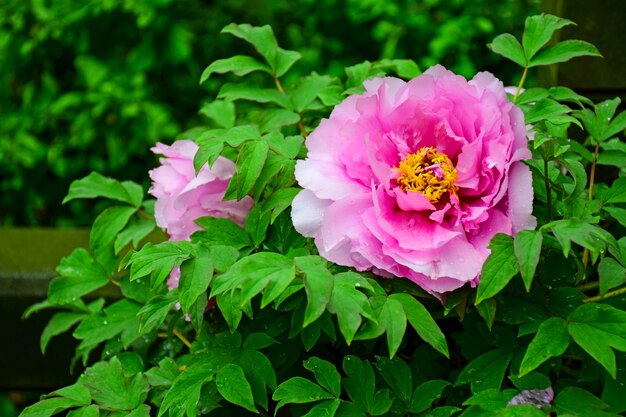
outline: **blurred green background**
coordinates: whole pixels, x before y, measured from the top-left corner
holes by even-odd
[[[1,0],[0,13],[0,226],[83,226],[91,223],[99,206],[79,201],[61,207],[61,201],[71,181],[96,170],[108,176],[137,181],[148,187],[147,171],[157,163],[148,149],[157,141],[171,142],[178,132],[203,123],[198,111],[203,101],[211,100],[218,90],[219,76],[203,86],[197,85],[202,70],[214,60],[250,51],[245,44],[227,36],[218,36],[221,28],[231,22],[272,25],[282,47],[301,51],[303,58],[293,70],[300,75],[315,71],[343,77],[344,66],[385,58],[411,58],[423,69],[438,62],[469,78],[478,70],[490,70],[510,85],[519,75],[515,67],[487,49],[486,44],[501,32],[521,33],[525,16],[538,12],[540,0],[221,0]]]

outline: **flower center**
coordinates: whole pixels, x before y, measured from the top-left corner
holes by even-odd
[[[398,167],[393,168],[399,175],[396,179],[398,186],[405,191],[409,191],[420,192],[424,195],[433,203],[437,203],[446,192],[456,193],[457,188],[454,184],[458,177],[457,172],[450,159],[446,154],[438,152],[434,147],[423,147],[414,153],[408,154],[406,158],[400,162]]]

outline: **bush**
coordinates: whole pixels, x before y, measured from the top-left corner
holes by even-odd
[[[155,162],[143,152],[158,140],[169,141],[181,130],[206,122],[196,111],[203,97],[216,95],[219,85],[211,81],[203,88],[196,87],[202,66],[231,52],[247,53],[249,49],[227,38],[218,37],[219,30],[232,20],[273,25],[282,44],[302,52],[303,58],[290,76],[308,74],[312,69],[340,77],[344,67],[367,59],[412,58],[424,67],[439,62],[466,76],[472,76],[479,61],[483,70],[502,66],[501,76],[508,81],[514,72],[500,58],[485,53],[484,44],[498,31],[519,31],[519,22],[514,18],[537,8],[538,0],[517,1],[471,0],[409,2],[404,0],[363,2],[332,0],[211,2],[162,0],[146,2],[121,0],[94,2],[67,0],[53,2],[10,0],[0,4],[0,104],[3,116],[0,122],[0,190],[0,225],[87,225],[101,207],[75,201],[62,209],[58,196],[63,194],[72,180],[95,170],[107,175],[135,180],[145,185],[145,174]]]
[[[439,66],[422,73],[414,61],[401,59],[365,62],[345,68],[345,77],[319,73],[288,75],[301,54],[280,48],[269,26],[229,25],[223,31],[252,45],[253,55],[235,55],[212,62],[201,77],[220,86],[217,99],[205,104],[201,111],[210,126],[186,130],[172,146],[158,145],[162,165],[152,172],[154,202],[138,184],[93,173],[72,183],[66,200],[105,198],[110,206],[98,215],[91,230],[89,250],[77,249],[61,261],[46,300],[30,308],[27,315],[44,308],[59,308],[41,337],[44,350],[51,338],[70,329],[79,342],[74,361],[88,366],[75,384],[56,391],[23,411],[22,417],[47,417],[70,409],[68,416],[124,417],[221,415],[376,416],[617,416],[626,410],[623,392],[626,343],[626,240],[623,236],[626,183],[622,176],[605,184],[594,174],[608,164],[624,169],[626,112],[617,113],[619,98],[596,104],[564,87],[523,89],[527,74],[536,67],[583,56],[600,56],[595,47],[583,41],[567,40],[546,46],[557,30],[574,22],[549,15],[528,17],[521,43],[511,34],[497,35],[489,47],[524,68],[517,89],[507,96],[503,85],[490,74],[478,74],[469,82]],[[93,298],[94,291],[108,285],[118,286],[122,299]],[[568,129],[583,128],[587,137],[581,144],[568,138]],[[158,223],[170,237],[146,239]],[[412,81],[379,77],[390,73]]]

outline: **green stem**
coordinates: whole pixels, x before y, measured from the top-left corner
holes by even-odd
[[[191,348],[191,343],[178,329],[174,328],[173,330],[173,334],[179,338],[188,348]]]
[[[546,189],[547,207],[548,211],[548,215],[550,222],[552,219],[552,205],[551,186],[549,178],[548,169],[548,160],[544,153],[544,180]]]
[[[525,67],[519,84],[518,85],[516,92],[513,99],[513,102],[516,102],[521,90],[526,78],[528,71],[528,67]]]
[[[298,122],[298,127],[303,137],[305,138],[309,135],[308,134],[304,126],[302,121],[302,117],[300,113],[297,115],[301,118]],[[278,90],[285,95],[285,91],[281,83],[279,78],[276,76],[274,76],[274,80]]]
[[[588,198],[590,202],[593,198],[593,194],[595,181],[595,174],[598,156],[599,154],[600,145],[599,140],[595,148],[593,159],[591,167],[589,183],[589,191]],[[587,266],[589,258],[589,249],[585,249],[583,255],[582,264],[583,262],[583,268]]]
[[[582,299],[582,301],[586,303],[591,302],[596,302],[615,297],[621,295],[626,294],[626,287],[615,290],[611,291],[610,291],[602,295],[595,296]]]
[[[592,281],[594,282],[590,282],[582,284],[577,286],[576,289],[582,292],[594,289],[599,287],[599,282],[597,281]]]

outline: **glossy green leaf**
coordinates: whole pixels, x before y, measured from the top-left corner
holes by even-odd
[[[198,112],[213,121],[222,128],[229,129],[234,126],[236,117],[235,106],[233,102],[228,100],[215,100],[204,104]]]
[[[237,249],[241,249],[252,244],[249,236],[242,228],[231,220],[226,218],[204,217],[196,220],[197,224],[205,230],[193,233],[193,237],[205,243],[210,246],[229,246]]]
[[[413,392],[410,407],[410,413],[419,413],[424,411],[431,407],[432,403],[441,398],[443,392],[446,387],[451,385],[450,382],[442,380],[431,380],[423,383],[417,387]]]
[[[74,312],[58,312],[49,321],[43,330],[40,341],[40,348],[42,353],[44,353],[51,338],[67,331],[88,315],[86,313]]]
[[[84,248],[77,248],[69,256],[62,259],[56,271],[60,276],[52,280],[48,289],[48,298],[51,303],[56,304],[68,304],[89,293],[108,284],[109,280],[104,270],[92,257]]]
[[[371,287],[367,280],[356,273],[347,272],[338,274],[334,277],[334,283],[330,300],[327,307],[329,312],[336,315],[340,330],[349,346],[362,322],[362,316],[370,320],[375,320],[375,315],[370,305],[368,297],[358,288],[368,288],[372,291]]]
[[[512,352],[502,348],[490,351],[472,360],[463,370],[456,380],[455,385],[461,385],[471,383],[471,388],[473,393],[479,392],[489,389],[499,389],[501,385],[506,370],[512,357]]]
[[[63,203],[76,199],[82,198],[85,199],[101,197],[120,201],[137,206],[137,199],[131,195],[123,185],[118,181],[95,172],[93,172],[81,179],[73,181],[71,185],[67,196],[64,198]]]
[[[594,45],[581,40],[566,40],[548,47],[539,52],[530,60],[529,67],[549,65],[556,63],[565,62],[575,57],[586,56],[591,56],[600,57],[602,56]]]
[[[521,45],[517,39],[511,34],[506,33],[496,36],[488,46],[492,51],[516,63],[522,67],[526,67],[528,62]]]
[[[212,260],[208,255],[208,251],[200,251],[198,256],[187,261],[181,265],[181,275],[178,287],[179,300],[183,311],[187,312],[195,302],[199,295],[206,292],[213,275],[213,264]]]
[[[344,357],[342,367],[348,378],[343,380],[343,386],[351,400],[362,409],[370,413],[374,407],[375,385],[375,377],[373,369],[370,363],[355,356],[348,355]]]
[[[611,413],[608,405],[586,390],[576,387],[565,387],[556,397],[554,403],[554,408],[559,416],[586,417],[594,416],[595,417],[618,417],[618,414]]]
[[[246,142],[240,150],[236,166],[236,171],[231,180],[228,188],[226,192],[225,199],[234,198],[241,201],[251,191],[260,175],[267,158],[269,148],[266,142],[260,141]]]
[[[341,393],[341,377],[334,365],[327,361],[316,357],[312,357],[303,362],[304,368],[314,373],[315,378],[319,385],[324,388],[336,397],[339,397]]]
[[[443,355],[449,358],[448,346],[444,335],[437,324],[428,311],[416,298],[406,294],[399,294],[393,294],[389,297],[398,301],[402,304],[405,315],[411,325],[422,339]]]
[[[304,317],[303,327],[305,327],[319,318],[325,310],[331,298],[334,284],[334,279],[331,273],[328,271],[326,261],[317,256],[296,257],[294,261],[298,268],[304,275],[304,283],[307,296],[307,305]]]
[[[147,394],[149,387],[145,376],[140,373],[130,376],[125,376],[120,361],[115,357],[108,362],[100,362],[87,369],[84,374],[84,384],[89,390],[94,402],[104,407],[123,410],[132,410],[142,403]]]
[[[244,372],[240,366],[231,363],[226,365],[217,371],[216,378],[216,385],[219,392],[228,402],[238,405],[252,412],[258,413],[254,405],[254,401],[251,387],[245,376]]]
[[[574,341],[605,368],[614,379],[616,375],[616,367],[615,354],[611,348],[624,352],[626,351],[626,312],[606,304],[587,303],[582,305],[569,314],[568,319],[569,323],[568,330]]]
[[[230,83],[223,85],[218,94],[218,98],[230,100],[234,101],[239,100],[246,100],[261,103],[273,103],[283,108],[291,109],[291,104],[288,97],[283,93],[275,89],[263,89],[252,85]]]
[[[491,241],[488,247],[491,249],[491,253],[485,262],[482,269],[481,278],[476,297],[476,305],[484,300],[492,297],[502,290],[508,283],[519,271],[519,266],[514,251],[514,242],[512,237],[504,234],[497,234]]]
[[[325,399],[334,399],[333,395],[329,393],[316,384],[305,378],[299,377],[294,377],[280,384],[274,392],[272,398],[274,401],[278,401],[276,408],[276,412],[285,405],[288,404],[299,404],[308,403]]]
[[[534,277],[536,268],[539,261],[543,239],[543,235],[540,231],[524,230],[518,233],[514,239],[514,252],[518,262],[521,275],[527,292],[529,291]]]
[[[623,285],[626,281],[626,268],[619,263],[614,258],[604,257],[600,262],[598,266],[598,271],[600,286],[600,294],[604,294],[608,291],[616,287]]]
[[[127,227],[116,236],[114,244],[114,254],[117,255],[130,243],[136,248],[142,240],[148,236],[156,227],[154,220],[150,219],[147,219],[137,216],[132,218]]]
[[[140,324],[139,331],[143,333],[148,333],[155,329],[158,329],[164,321],[167,315],[174,305],[176,304],[177,300],[169,294],[164,295],[157,295],[148,300],[148,301],[137,313],[140,319]]]
[[[536,335],[529,345],[525,355],[520,366],[520,375],[525,375],[532,371],[551,357],[557,357],[563,354],[569,345],[570,339],[567,330],[567,324],[563,319],[556,317],[552,317],[542,323],[541,324]]]
[[[139,251],[132,254],[125,264],[126,267],[130,265],[130,279],[134,280],[151,274],[153,287],[163,282],[175,266],[179,265],[184,260],[195,254],[195,250],[189,242],[185,241],[174,242],[172,241],[168,241],[157,244],[146,243]]]
[[[231,72],[238,76],[242,76],[255,71],[262,71],[271,74],[270,68],[266,65],[249,56],[241,55],[237,55],[226,59],[220,59],[215,61],[205,68],[201,76],[200,81],[201,84],[205,82],[212,74],[217,73],[222,74]]]
[[[522,41],[523,47],[527,61],[530,61],[543,46],[550,41],[555,31],[565,26],[575,24],[572,21],[548,14],[542,14],[528,17],[525,22],[525,28]]]
[[[383,378],[395,394],[404,404],[406,408],[410,407],[413,389],[412,375],[411,370],[406,362],[402,359],[395,357],[392,359],[378,355],[375,366]],[[414,412],[420,412],[421,410]]]

